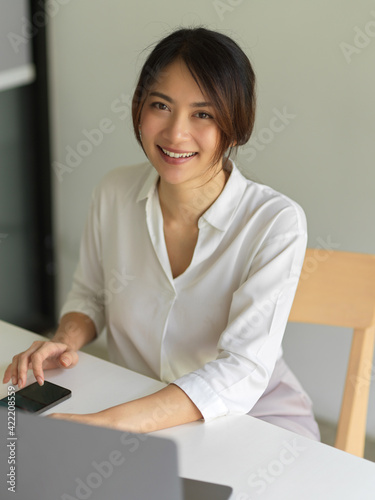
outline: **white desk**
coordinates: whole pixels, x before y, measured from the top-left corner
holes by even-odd
[[[180,475],[187,477],[226,484],[233,487],[232,500],[274,499],[281,500],[358,500],[375,499],[375,463],[361,459],[248,416],[219,418],[208,424],[197,422],[157,432],[153,435],[174,439],[178,447]],[[161,388],[164,384],[81,352],[78,366],[70,370],[52,370],[47,372],[47,379],[72,390],[72,397],[51,411],[85,413],[98,411],[104,408],[151,393]],[[0,379],[13,355],[29,347],[32,341],[41,337],[4,322],[0,321]],[[0,385],[0,398],[7,395],[7,385]],[[27,382],[35,381],[30,371]]]

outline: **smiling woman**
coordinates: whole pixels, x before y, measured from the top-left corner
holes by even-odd
[[[245,179],[230,157],[231,150],[248,141],[253,128],[255,111],[255,77],[248,58],[237,44],[225,35],[202,28],[178,30],[159,42],[145,62],[133,99],[133,130],[149,161],[143,164],[115,169],[106,176],[94,192],[72,289],[62,310],[60,325],[52,341],[34,344],[25,352],[15,356],[4,377],[22,387],[30,364],[39,383],[43,383],[45,369],[58,366],[62,368],[73,367],[78,361],[77,350],[107,327],[109,359],[128,368],[168,383],[167,387],[154,394],[88,415],[54,415],[62,418],[138,432],[155,430],[202,419],[207,422],[219,416],[247,413],[312,438],[320,439],[310,400],[282,358],[281,344],[303,262],[307,237],[305,216],[298,204],[270,188]],[[120,277],[125,274],[132,277],[125,286],[113,283],[114,275]]]
[[[211,169],[215,175],[222,170],[222,162],[221,158],[216,164],[212,164],[220,138],[220,130],[215,119],[212,115],[216,114],[212,106],[207,104],[204,108],[199,105],[204,102],[204,97],[185,64],[178,60],[166,67],[162,78],[151,87],[150,92],[143,105],[138,130],[141,129],[142,137],[142,146],[148,158],[160,175],[160,183],[187,183],[193,188],[212,179]],[[224,186],[224,175],[222,181]]]
[[[255,117],[255,76],[251,65],[247,57],[236,43],[230,38],[222,34],[201,28],[191,30],[185,29],[178,30],[159,42],[146,61],[141,72],[133,100],[133,123],[136,136],[140,144],[142,143],[139,133],[142,112],[147,98],[152,94],[151,89],[161,86],[171,64],[178,62],[182,65],[189,80],[193,79],[199,91],[200,101],[190,102],[194,108],[206,108],[208,103],[215,112],[215,119],[219,132],[219,140],[213,159],[213,163],[220,161],[228,148],[235,144],[237,147],[246,143],[250,138],[253,128]],[[173,104],[173,96],[162,95],[169,104]],[[157,96],[161,97],[160,92],[156,92]]]

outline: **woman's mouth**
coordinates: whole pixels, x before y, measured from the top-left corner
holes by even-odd
[[[198,154],[197,152],[181,151],[177,152],[171,151],[162,147],[158,145],[158,151],[159,149],[161,155],[166,162],[172,164],[177,164],[182,163],[189,160]]]

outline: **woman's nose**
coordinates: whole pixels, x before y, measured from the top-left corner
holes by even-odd
[[[169,143],[174,144],[181,140],[189,137],[190,133],[190,129],[189,122],[188,118],[184,116],[179,114],[179,115],[175,114],[174,116],[172,115],[169,119],[164,131],[166,138],[171,142]]]

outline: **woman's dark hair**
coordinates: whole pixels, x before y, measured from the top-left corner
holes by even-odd
[[[139,132],[139,128],[142,109],[150,89],[162,73],[164,68],[178,59],[183,61],[200,88],[203,94],[213,105],[216,111],[215,118],[221,133],[213,164],[220,160],[229,147],[231,152],[234,143],[237,147],[246,143],[249,139],[253,129],[255,117],[255,75],[249,60],[237,43],[226,35],[201,27],[189,29],[185,28],[177,30],[158,42],[144,64],[132,99],[132,114],[134,131],[138,142],[142,146]]]

